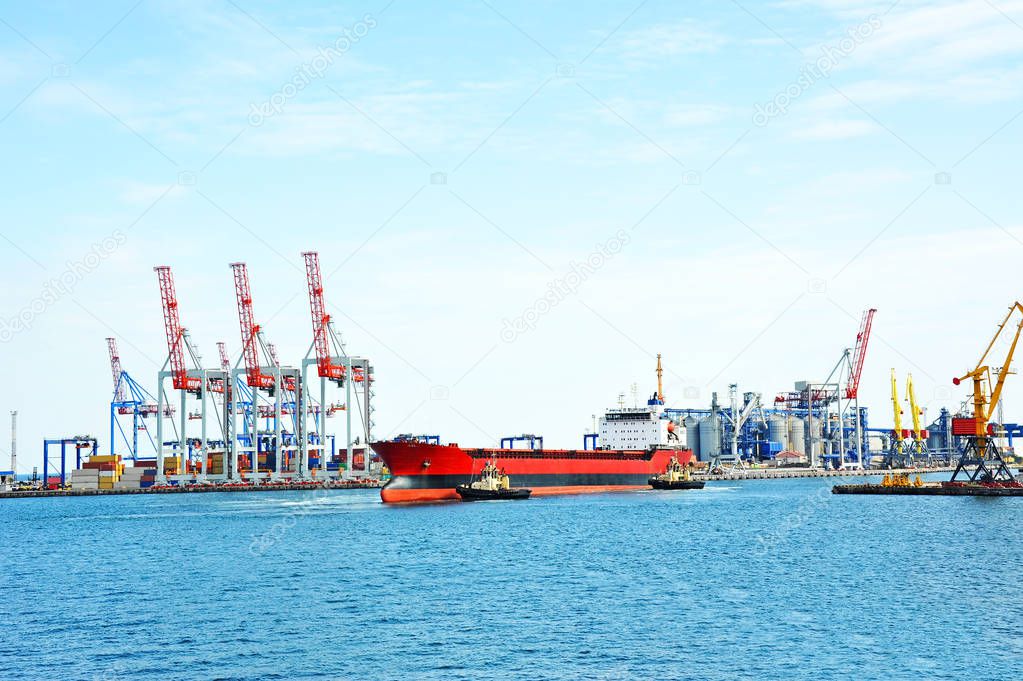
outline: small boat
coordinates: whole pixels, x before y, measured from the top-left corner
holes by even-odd
[[[463,501],[498,500],[511,500],[528,499],[531,494],[531,490],[522,488],[490,490],[474,488],[469,485],[457,485],[456,491]]]
[[[528,499],[532,490],[523,488],[511,488],[509,477],[490,460],[484,466],[480,475],[480,479],[466,484],[457,485],[455,489],[462,501],[503,500],[511,500]]]
[[[701,489],[705,487],[705,482],[701,480],[676,480],[674,481],[663,479],[659,475],[650,479],[649,483],[654,489],[665,490],[676,490]]]
[[[692,464],[682,465],[676,456],[671,456],[665,473],[650,478],[648,482],[652,488],[660,490],[676,490],[703,489],[706,483],[702,480],[693,480],[692,475]]]

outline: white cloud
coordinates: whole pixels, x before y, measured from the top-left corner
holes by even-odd
[[[948,69],[966,66],[991,56],[1023,52],[1020,29],[987,3],[970,0],[939,4],[932,3],[911,9],[897,8],[883,18],[883,26],[858,52],[858,57],[866,60],[877,61],[901,58],[917,68],[947,74]],[[1023,0],[1002,1],[999,8],[1007,15],[1023,14]]]
[[[732,112],[732,108],[715,105],[694,105],[692,106],[674,106],[667,109],[664,115],[665,124],[678,127],[703,126],[721,122]]]
[[[876,131],[877,126],[866,120],[832,120],[815,124],[795,130],[790,135],[796,139],[827,141],[825,140],[843,140],[863,136]]]
[[[636,60],[658,59],[690,54],[714,52],[729,42],[728,37],[692,20],[687,20],[677,23],[656,25],[628,32],[623,37],[621,43],[626,58]]]
[[[167,183],[163,184],[148,183],[134,180],[124,180],[119,183],[119,196],[120,200],[130,204],[151,205],[158,199],[163,200],[177,198],[183,195],[184,187],[180,185]]]

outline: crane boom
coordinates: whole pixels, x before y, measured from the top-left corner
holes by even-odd
[[[223,341],[218,341],[217,345],[220,362],[222,370],[226,371],[230,370],[230,361],[226,349],[226,343]]]
[[[850,367],[850,372],[845,391],[847,399],[856,399],[865,361],[866,353],[872,327],[872,323],[876,308],[870,308],[865,311],[861,321],[861,325],[857,336]]]
[[[202,383],[201,379],[187,376],[184,357],[185,331],[180,322],[173,275],[169,266],[158,266],[154,268],[158,276],[164,319],[169,361],[171,367],[173,387],[177,390],[198,391]]]
[[[116,339],[112,337],[106,338],[110,360],[114,389],[114,401],[118,402],[122,402],[126,401],[126,396],[124,383],[121,378],[122,374],[122,369]]]
[[[1015,482],[1015,477],[998,452],[998,447],[989,442],[988,426],[992,413],[1000,400],[1006,377],[1011,373],[1011,363],[1023,329],[1023,318],[1019,321],[1002,365],[993,368],[997,378],[992,381],[992,368],[988,363],[988,358],[997,342],[1002,335],[1014,313],[1018,311],[1023,313],[1023,304],[1017,301],[1012,304],[977,363],[976,367],[961,377],[952,378],[956,386],[969,378],[973,383],[973,435],[952,477],[954,483],[961,472],[967,472],[971,481],[982,480],[1002,480]],[[995,464],[993,468],[988,468],[991,463]],[[975,456],[967,454],[975,451]]]
[[[891,397],[893,406],[894,426],[894,437],[898,440],[902,440],[902,412],[897,385],[897,381],[895,369],[891,368]]]
[[[332,361],[329,337],[331,317],[326,312],[321,271],[317,252],[303,252],[303,257],[305,261],[314,339],[314,348],[316,353],[318,374],[321,378],[336,380],[344,379],[345,367]]]
[[[664,402],[663,383],[662,379],[663,375],[661,360],[661,354],[658,352],[657,359],[657,365],[656,369],[657,381],[657,399],[662,403]]]
[[[975,434],[980,440],[978,448],[983,456],[985,444],[984,440],[987,433],[987,425],[990,420],[992,411],[1000,399],[1005,379],[1010,372],[1010,367],[1023,327],[1023,318],[1017,327],[1003,364],[996,372],[997,376],[989,396],[986,388],[992,385],[991,376],[991,369],[985,362],[1015,311],[1023,312],[1023,304],[1017,301],[1010,308],[974,369],[961,377],[953,379],[955,386],[967,379],[973,380]]]
[[[920,418],[923,412],[916,399],[915,391],[912,374],[907,374],[906,379],[906,389],[912,417],[913,437],[915,442],[919,443],[923,441],[923,432]]]
[[[259,337],[260,326],[254,323],[254,318],[251,293],[246,263],[237,262],[230,265],[233,271],[235,284],[243,355],[246,367],[247,383],[251,388],[271,388],[274,384],[274,377],[263,373],[259,359]]]

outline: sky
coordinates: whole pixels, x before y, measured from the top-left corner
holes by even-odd
[[[875,426],[891,425],[889,370],[912,374],[929,419],[967,396],[949,380],[972,369],[1010,303],[1023,296],[1018,266],[1023,250],[1018,161],[1023,151],[1023,0],[721,2],[508,0],[335,2],[231,0],[143,0],[25,3],[0,1],[0,143],[4,152],[1,220],[0,409],[19,411],[19,472],[41,465],[41,439],[91,432],[106,451],[111,380],[105,337],[117,337],[125,370],[151,390],[167,353],[154,265],[173,267],[183,323],[211,365],[220,339],[237,358],[240,340],[229,262],[249,265],[256,318],[286,364],[302,360],[312,336],[301,252],[320,252],[328,307],[351,352],[371,358],[376,370],[374,436],[429,432],[464,445],[485,446],[522,431],[543,434],[548,446],[578,447],[593,418],[637,386],[640,401],[655,388],[655,356],[663,353],[668,406],[703,407],[732,382],[769,400],[799,380],[822,381],[853,342],[863,309],[878,308],[860,394]],[[1006,421],[1019,421],[1023,389],[1010,377],[1005,396]]]

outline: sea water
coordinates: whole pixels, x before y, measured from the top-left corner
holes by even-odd
[[[0,678],[33,679],[845,679],[1019,679],[1023,655],[1023,552],[1017,532],[1023,524],[1023,499],[831,495],[832,478],[709,483],[703,491],[626,493],[534,498],[527,501],[383,506],[375,490],[117,496],[0,500],[3,553],[0,570]]]

